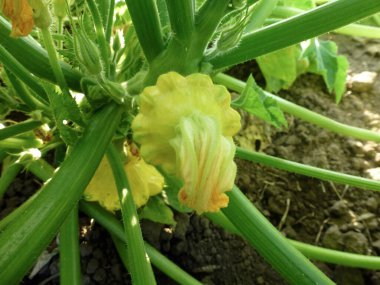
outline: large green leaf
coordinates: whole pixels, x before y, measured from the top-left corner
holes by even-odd
[[[334,92],[336,95],[336,102],[339,103],[345,91],[345,86],[348,66],[348,62],[346,58],[337,54],[337,47],[335,43],[331,41],[320,41],[317,39],[310,40],[310,44],[304,52],[304,56],[309,59],[310,65],[308,71],[318,74],[322,75],[329,92]]]
[[[300,74],[306,70],[306,66],[301,58],[301,49],[299,45],[294,45],[262,56],[257,58],[257,62],[261,70],[266,81],[266,89],[271,92],[277,92],[281,89],[285,89],[289,88]]]

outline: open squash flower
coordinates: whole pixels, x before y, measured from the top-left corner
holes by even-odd
[[[2,10],[5,16],[11,20],[12,24],[12,29],[11,36],[16,37],[27,36],[32,30],[34,26],[33,10],[28,0],[2,0]]]
[[[241,127],[239,114],[230,107],[231,96],[224,86],[214,85],[210,77],[202,74],[194,74],[184,77],[174,72],[170,72],[159,77],[156,86],[146,87],[140,96],[140,112],[133,121],[132,126],[135,141],[141,145],[141,155],[148,163],[161,166],[165,171],[182,179],[183,185],[178,197],[180,202],[193,209],[199,214],[206,212],[214,212],[228,205],[228,197],[224,192],[231,190],[233,186],[236,174],[236,165],[233,160],[236,148],[232,138]]]
[[[140,207],[148,202],[149,197],[159,194],[162,190],[164,185],[164,179],[161,175],[152,165],[148,165],[139,155],[138,150],[134,145],[126,145],[127,160],[124,166],[132,193],[133,199],[137,207]],[[120,204],[116,186],[113,176],[111,167],[106,157],[104,157],[101,162],[94,176],[84,192],[84,199],[90,201],[97,201],[103,207],[112,212],[120,209]]]

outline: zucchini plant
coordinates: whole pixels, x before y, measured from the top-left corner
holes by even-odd
[[[180,284],[201,284],[143,240],[138,219],[145,218],[168,224],[174,223],[172,210],[202,214],[223,227],[243,237],[291,284],[334,284],[308,258],[365,268],[380,269],[380,259],[325,249],[285,239],[234,184],[236,173],[235,157],[309,176],[377,191],[380,187],[380,182],[296,163],[235,146],[233,137],[240,129],[240,117],[236,109],[251,113],[277,127],[286,127],[285,112],[339,134],[379,142],[380,134],[340,123],[303,108],[270,93],[290,86],[297,76],[308,71],[322,75],[329,91],[334,92],[339,103],[344,92],[347,60],[337,54],[335,43],[318,40],[317,36],[334,30],[355,35],[360,31],[362,36],[379,36],[379,27],[353,23],[380,12],[380,2],[376,0],[348,0],[324,1],[250,0],[104,0],[52,0],[2,0],[0,21],[1,105],[0,156],[3,168],[0,184],[0,198],[20,170],[26,169],[44,182],[43,186],[28,200],[0,221],[0,279],[2,284],[17,284],[31,268],[39,256],[58,233],[60,238],[60,278],[62,284],[80,284],[78,229],[78,209],[96,220],[113,235],[117,250],[125,263],[134,284],[156,284],[151,264]],[[261,89],[251,76],[246,83],[223,73],[226,69],[256,58],[266,80],[268,92]],[[18,122],[10,121],[9,115],[16,112],[25,114]],[[230,90],[240,93],[239,97],[231,101]],[[122,224],[114,214],[121,211]]]

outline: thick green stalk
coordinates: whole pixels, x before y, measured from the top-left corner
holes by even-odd
[[[0,252],[5,253],[0,256],[0,279],[5,284],[16,284],[30,268],[33,263],[57,232],[62,223],[81,197],[82,193],[89,182],[104,154],[118,125],[122,111],[122,109],[114,104],[110,104],[96,114],[77,144],[50,181],[44,185],[43,190],[32,198],[15,219],[11,220],[2,231],[0,235]]]
[[[380,257],[374,256],[369,256],[363,255],[344,252],[320,247],[289,239],[286,240],[303,254],[307,257],[311,259],[344,266],[349,266],[357,268],[370,269],[376,270],[380,269]],[[214,223],[222,227],[228,231],[235,234],[242,235],[233,224],[226,218],[222,212],[215,213],[208,213],[204,215]],[[252,219],[255,220],[254,216]]]
[[[63,36],[63,30],[64,18],[62,17],[57,17],[57,34]],[[56,39],[57,43],[57,46],[58,50],[63,50],[63,42],[64,36],[62,40],[62,38]],[[53,35],[52,36],[54,39]]]
[[[3,49],[4,49],[13,57],[14,61],[28,70],[21,76],[14,70],[12,70],[12,63],[7,64],[8,68],[21,79],[25,81],[28,72],[32,73],[36,76],[46,79],[52,82],[57,82],[48,58],[46,50],[44,50],[38,42],[31,37],[14,38],[10,37],[11,25],[4,18],[0,16],[0,56],[4,56]],[[65,75],[66,81],[71,89],[79,91],[81,90],[80,81],[83,75],[69,65],[63,62],[59,62],[60,65]],[[40,85],[41,93],[31,86],[37,82],[33,79],[25,83],[30,87],[38,94],[44,94],[45,92]],[[1,58],[1,62],[5,59]]]
[[[198,52],[202,55],[210,41],[215,31],[226,12],[226,10],[230,1],[226,0],[207,0],[201,7],[198,12],[195,19],[196,31],[196,42],[193,49]]]
[[[350,24],[348,25],[338,29],[334,30],[335,33],[344,34],[354,36],[358,36],[370,38],[380,38],[380,28],[372,26],[365,25],[359,24]],[[276,7],[273,12],[273,16],[276,17],[280,17],[285,18],[297,15],[305,12],[305,10],[295,8],[291,7]]]
[[[337,183],[345,184],[365,189],[376,191],[380,191],[380,182],[378,181],[355,176],[324,169],[311,166],[275,157],[271,156],[258,152],[249,151],[238,147],[236,153],[236,157],[246,160],[259,163],[268,166],[287,171],[312,177],[327,181],[331,181]]]
[[[11,137],[6,139],[0,140],[0,149],[13,150],[22,150],[30,148],[38,148],[42,146],[43,144],[42,140],[35,138],[15,138]]]
[[[254,7],[252,12],[250,18],[249,22],[245,28],[244,32],[247,33],[251,32],[257,29],[262,27],[264,25],[265,21],[271,14],[274,8],[276,7],[278,0],[262,0]]]
[[[308,258],[330,263],[346,266],[365,269],[378,270],[380,269],[380,258],[376,256],[368,256],[357,254],[343,252],[319,247],[307,244],[292,240],[289,240],[290,244],[291,244],[304,254]]]
[[[149,259],[146,258],[146,253],[138,216],[129,185],[121,158],[121,157],[113,145],[111,145],[107,152],[107,157],[112,169],[118,192],[123,219],[125,239],[127,243],[127,253],[130,264],[129,268],[133,284],[140,285],[150,284],[154,285],[156,283],[152,268]]]
[[[19,61],[13,57],[11,53],[0,44],[0,60],[3,65],[21,80],[34,91],[34,95],[38,101],[46,105],[48,104],[48,101],[46,93],[42,86],[39,84],[37,79],[31,74],[29,70],[22,65]],[[0,43],[1,41],[1,34],[0,36]],[[0,28],[0,35],[1,33],[1,27]],[[0,19],[1,21],[1,16]]]
[[[33,111],[38,109],[42,110],[46,113],[44,114],[50,115],[51,111],[47,105],[48,103],[39,96],[36,96],[36,93],[31,93],[26,87],[22,81],[11,72],[6,68],[5,67],[5,72],[9,80],[10,85],[12,85],[8,87],[12,87],[15,91],[15,95],[21,99],[28,107],[30,111]]]
[[[65,77],[59,64],[58,56],[56,50],[53,39],[48,28],[43,28],[42,27],[41,32],[49,58],[50,64],[58,84],[64,96],[71,96],[70,93],[68,85],[67,85]]]
[[[243,37],[237,48],[230,51],[229,53],[218,55],[212,58],[206,58],[216,69],[231,66],[286,47],[317,36],[336,29],[376,13],[380,11],[380,2],[377,0],[336,0],[296,16],[258,30]]]
[[[277,229],[274,228],[270,223],[252,204],[236,186],[228,194],[230,200],[227,208],[221,210],[226,216],[242,234],[245,239],[290,283],[291,284],[307,285],[312,284],[322,284],[326,285],[335,284],[288,242]]]
[[[125,268],[128,272],[130,272],[129,258],[127,252],[128,252],[128,248],[126,243],[122,240],[115,236],[114,234],[110,233],[110,235],[113,241],[114,245],[123,264]]]
[[[109,44],[111,39],[113,24],[113,19],[115,4],[115,0],[110,0],[109,9],[109,13],[107,19],[106,27],[105,30],[105,34],[106,40]]]
[[[149,71],[144,81],[144,86],[147,86],[155,84],[158,77],[162,74],[171,71],[175,71],[183,75],[199,72],[201,66],[200,65],[205,50],[211,39],[211,38],[225,13],[229,2],[228,0],[208,0],[203,5],[198,13],[195,17],[195,26],[192,33],[186,36],[187,41],[180,39],[175,36],[172,37],[169,42],[166,49],[160,54],[154,60],[150,62]],[[172,17],[178,16],[172,11]],[[177,2],[176,7],[177,9],[179,4]],[[173,4],[174,2],[168,2],[169,4]]]
[[[195,14],[193,0],[184,0],[180,1],[174,0],[166,0],[166,4],[169,15],[171,27],[173,34],[178,40],[187,42],[191,39],[192,33],[194,29],[194,12]]]
[[[311,111],[306,108],[297,105],[279,97],[267,92],[264,93],[276,101],[281,110],[310,123],[339,134],[356,138],[363,140],[368,140],[378,142],[380,142],[380,133],[360,128],[355,127],[341,123]],[[216,83],[224,84],[227,88],[240,93],[244,90],[246,84],[244,82],[227,75],[220,73],[213,78]]]
[[[125,0],[135,28],[137,36],[139,40],[141,46],[147,59],[149,63],[164,50],[164,42],[162,34],[161,29],[158,13],[155,1],[153,0],[135,1],[137,0]]]
[[[30,119],[7,127],[2,129],[0,129],[0,140],[1,140],[15,136],[16,136],[23,133],[31,131],[41,126],[43,122],[31,119]]]
[[[335,32],[341,34],[343,34],[353,36],[370,38],[379,39],[380,37],[380,28],[366,25],[356,24],[351,24],[344,27],[338,29],[333,32]]]
[[[1,200],[4,194],[17,175],[21,170],[22,169],[22,165],[16,163],[12,163],[9,167],[4,170],[0,178],[0,200]]]
[[[105,33],[105,29],[103,25],[103,20],[102,22],[101,16],[96,3],[95,4],[95,0],[86,0],[87,3],[94,21],[97,38],[98,43],[99,45],[101,57],[104,64],[105,70],[107,77],[109,76],[110,62],[110,50],[109,45],[106,39]],[[107,24],[105,23],[104,23],[105,26]]]
[[[184,271],[174,263],[167,258],[154,248],[147,243],[145,243],[145,247],[149,257],[153,265],[168,276],[178,283],[184,285],[201,285],[201,283],[195,279],[190,275]],[[122,241],[126,242],[124,231],[122,225],[118,219],[113,215],[98,205],[88,202],[80,201],[79,206],[81,211],[82,211],[87,215],[93,218],[113,235]]]
[[[79,235],[78,212],[78,206],[76,205],[71,211],[60,228],[59,239],[60,263],[60,285],[78,285],[82,284],[81,279],[80,259],[79,242]]]

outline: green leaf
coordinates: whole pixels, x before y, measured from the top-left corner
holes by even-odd
[[[301,64],[301,49],[299,45],[294,45],[262,56],[261,56],[256,59],[266,81],[266,89],[271,92],[277,92],[281,89],[286,89],[290,87],[299,75],[305,71],[305,66]]]
[[[232,106],[236,108],[240,108],[275,126],[276,128],[280,128],[283,125],[287,127],[287,122],[282,112],[278,106],[276,101],[265,94],[265,92],[257,85],[252,76],[250,76],[247,81],[246,86],[241,95],[237,99],[232,102]]]
[[[161,197],[157,197],[160,195],[156,195],[156,196],[151,197],[148,202],[143,208],[139,214],[140,219],[147,219],[156,222],[164,224],[173,225],[176,223],[174,219],[172,210],[165,204]]]
[[[339,56],[337,53],[337,47],[335,43],[331,41],[320,41],[316,38],[310,41],[310,45],[305,49],[303,56],[308,58],[310,65],[308,71],[317,74],[322,75],[329,92],[334,92],[336,96],[336,102],[339,103],[345,91],[346,78],[347,74],[348,66],[348,62],[345,56]]]
[[[69,145],[75,145],[81,134],[81,126],[84,126],[80,111],[73,97],[69,96],[64,96],[63,94],[59,94],[55,91],[53,86],[45,84],[45,86],[53,112],[55,121],[61,137],[64,142]]]

